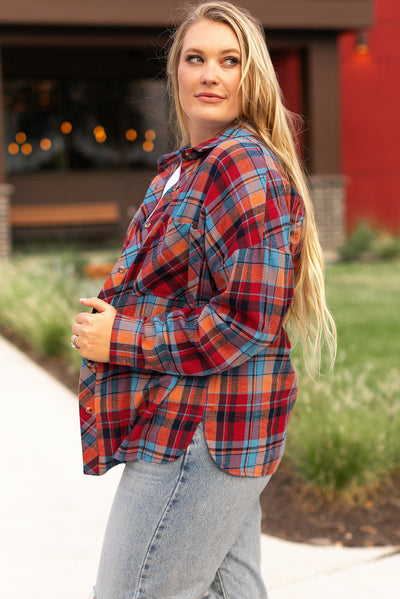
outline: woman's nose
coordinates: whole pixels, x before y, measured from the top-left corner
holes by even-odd
[[[216,65],[214,65],[211,63],[205,63],[201,78],[201,83],[205,84],[206,85],[210,85],[218,83],[219,78]]]

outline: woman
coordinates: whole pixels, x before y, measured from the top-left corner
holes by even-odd
[[[325,304],[321,255],[310,200],[296,154],[286,112],[260,26],[248,13],[227,2],[207,2],[189,10],[187,18],[177,30],[169,53],[168,74],[184,146],[159,160],[158,173],[128,230],[122,253],[98,298],[80,300],[95,312],[77,314],[71,341],[84,358],[80,384],[80,398],[84,467],[86,474],[102,474],[117,463],[126,463],[109,519],[96,586],[96,599],[199,599],[203,598],[256,599],[266,597],[259,564],[260,516],[259,496],[281,460],[288,421],[297,394],[296,377],[290,361],[290,343],[282,324],[291,321],[303,342],[311,341],[317,355],[323,336],[334,353],[334,326]]]

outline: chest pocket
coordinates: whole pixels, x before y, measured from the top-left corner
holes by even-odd
[[[192,227],[192,221],[186,222],[181,219],[170,218],[163,233],[148,249],[140,266],[133,289],[136,294],[149,294],[170,299],[178,299],[184,304],[192,305],[195,301],[196,291],[202,271],[204,260],[204,231]]]

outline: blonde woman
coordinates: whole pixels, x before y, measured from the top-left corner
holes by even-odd
[[[283,324],[289,323],[316,356],[324,338],[334,354],[334,326],[325,304],[321,254],[306,184],[297,158],[286,112],[259,23],[246,12],[227,2],[207,2],[188,9],[187,17],[176,31],[169,55],[168,74],[183,145],[159,161],[158,172],[128,230],[122,253],[98,298],[82,299],[82,304],[96,311],[77,315],[71,344],[84,356],[80,385],[80,401],[84,466],[86,474],[100,475],[121,462],[126,463],[108,523],[95,590],[97,599],[259,599],[267,597],[260,571],[260,494],[282,458],[288,420],[296,397],[297,381],[290,359],[290,344]]]

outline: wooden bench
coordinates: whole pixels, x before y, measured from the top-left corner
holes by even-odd
[[[50,204],[22,205],[15,205],[10,207],[10,223],[12,227],[40,227],[67,226],[111,224],[117,224],[120,218],[119,207],[117,203],[113,202],[90,202],[92,203]]]

